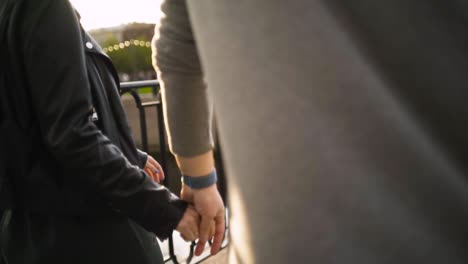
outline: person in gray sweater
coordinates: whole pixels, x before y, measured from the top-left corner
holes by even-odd
[[[209,96],[213,97],[226,163],[231,220],[230,225],[231,238],[229,263],[468,263],[468,108],[467,104],[468,62],[468,4],[464,1],[374,1],[238,0],[166,0],[161,7],[165,15],[158,26],[154,43],[154,58],[163,89],[168,125],[173,151],[179,158],[182,171],[199,170],[199,175],[207,174],[206,163],[212,165],[210,128],[211,112]],[[206,218],[222,208],[213,191],[206,195],[195,193],[195,205]],[[211,203],[196,205],[203,197]]]
[[[168,1],[163,3],[163,10],[168,14],[161,22],[156,30],[157,34],[153,40],[153,62],[161,84],[166,126],[169,137],[170,148],[184,177],[181,193],[181,198],[193,203],[201,215],[201,221],[198,245],[195,250],[196,256],[201,254],[207,241],[214,235],[211,253],[216,254],[221,246],[225,231],[225,219],[224,205],[215,182],[216,171],[213,155],[212,119],[213,113],[213,108],[207,93],[207,88],[203,79],[203,75],[185,4],[183,1]],[[201,181],[201,186],[189,186],[187,179],[194,181]],[[216,228],[213,234],[213,224]]]

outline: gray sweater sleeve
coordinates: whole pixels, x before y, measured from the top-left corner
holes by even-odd
[[[153,41],[153,64],[158,74],[161,85],[167,131],[169,136],[170,148],[173,153],[182,156],[189,157],[204,153],[213,148],[212,129],[212,105],[207,94],[207,88],[205,84],[196,46],[193,36],[185,0],[164,0],[161,8],[164,15],[157,27]]]

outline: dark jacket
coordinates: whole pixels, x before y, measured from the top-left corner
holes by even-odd
[[[6,84],[2,89],[9,88],[8,93],[14,98],[15,89],[25,89],[27,97],[21,102],[26,108],[23,114],[16,111],[15,116],[17,120],[28,120],[27,128],[31,146],[28,150],[26,169],[20,173],[14,173],[16,168],[7,168],[6,176],[13,179],[17,205],[31,211],[46,211],[82,214],[103,214],[118,212],[129,217],[161,238],[167,237],[177,225],[185,210],[186,203],[178,199],[165,188],[156,183],[138,167],[142,162],[133,141],[124,111],[119,100],[118,86],[119,82],[111,63],[104,53],[81,30],[75,14],[67,0],[21,1],[6,1],[0,2],[1,49],[10,52],[1,54],[9,57],[10,61],[2,59],[2,77]],[[91,118],[94,108],[99,118],[96,125]],[[18,67],[11,67],[11,61],[18,62]],[[3,157],[6,149],[1,149]],[[17,83],[20,78],[24,83]]]
[[[82,30],[83,41],[86,57],[86,65],[92,97],[93,113],[90,117],[99,129],[116,145],[120,148],[126,157],[141,168],[144,168],[147,158],[147,153],[137,149],[134,142],[125,112],[120,99],[119,77],[109,57],[104,52],[96,41],[86,31]]]

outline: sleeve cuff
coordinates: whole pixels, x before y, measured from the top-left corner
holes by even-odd
[[[168,238],[177,227],[185,212],[188,206],[188,202],[178,199],[170,202],[165,211],[162,215],[160,215],[154,211],[152,213],[148,218],[149,219],[159,218],[162,220],[158,221],[161,224],[153,231],[158,238],[162,241]]]
[[[137,151],[138,155],[139,163],[140,163],[139,166],[141,169],[144,169],[145,166],[147,161],[148,155],[147,153],[142,151],[138,149]]]

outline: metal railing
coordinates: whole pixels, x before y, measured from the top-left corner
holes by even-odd
[[[167,176],[163,182],[166,187],[170,189],[168,169],[167,144],[165,134],[165,125],[163,111],[163,103],[161,97],[159,81],[157,80],[148,80],[144,81],[122,82],[120,85],[120,95],[130,94],[134,100],[138,111],[142,148],[143,151],[148,152],[149,148],[148,135],[148,130],[146,115],[146,109],[151,108],[155,108],[157,112],[157,118],[160,152],[160,163]],[[219,137],[216,137],[215,154],[218,176],[218,184],[223,201],[226,201],[226,185],[223,164],[220,151]],[[157,96],[149,102],[143,102],[137,89],[151,87],[153,94]],[[169,258],[165,259],[165,263],[171,261],[175,264],[179,263],[175,253],[173,236],[171,235],[168,240],[169,252]],[[195,245],[196,245],[194,241],[190,245],[189,255],[187,258],[186,263],[190,263],[193,258]],[[206,260],[209,256],[197,261],[200,262]],[[226,232],[228,227],[226,224]],[[227,246],[226,244],[223,249]]]

